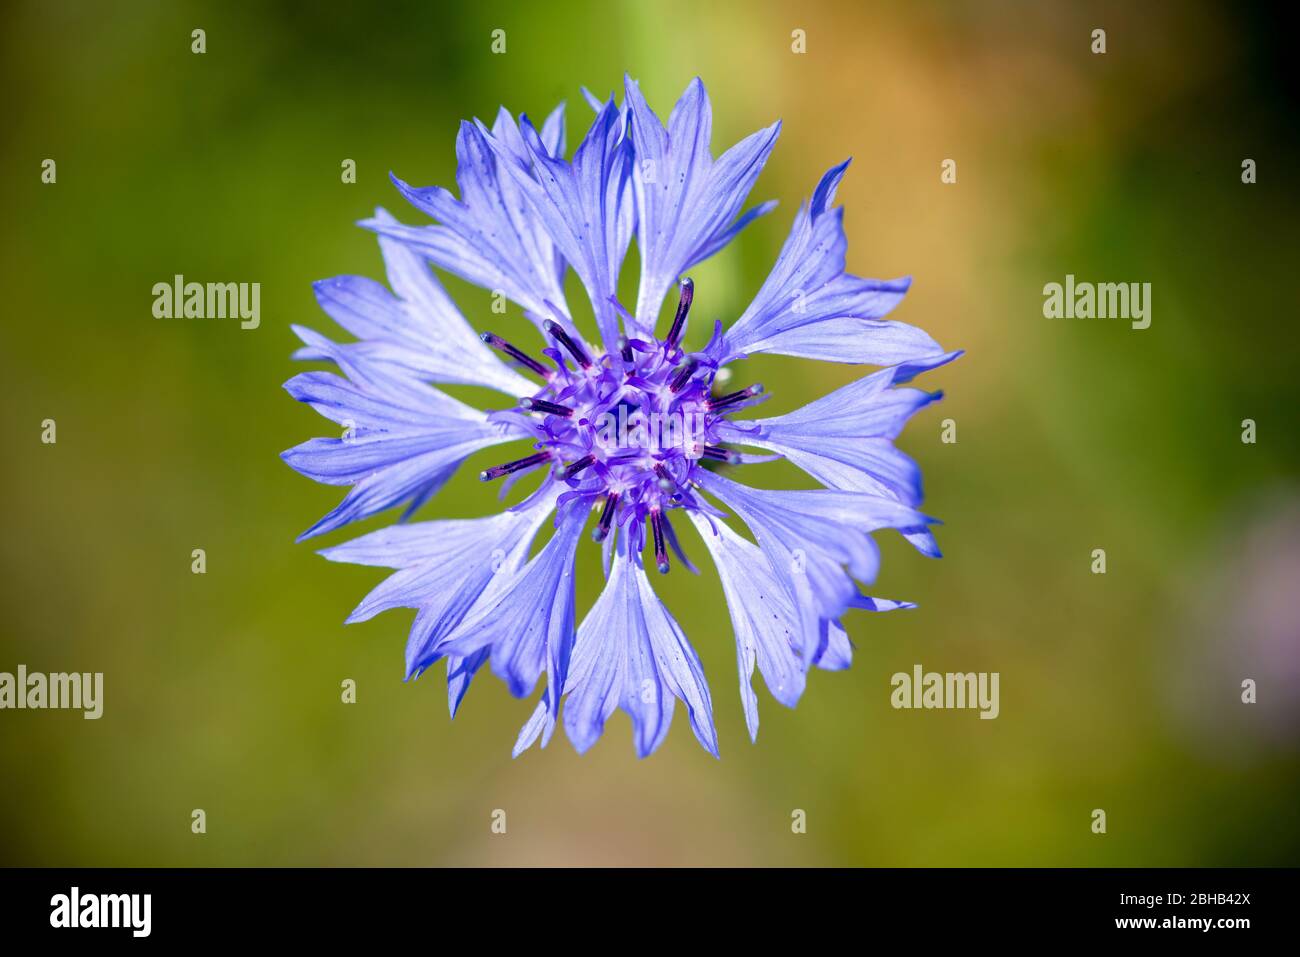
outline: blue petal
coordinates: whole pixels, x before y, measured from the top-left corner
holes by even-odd
[[[582,96],[594,113],[599,114],[604,107],[606,101],[598,97],[590,90],[585,85],[580,88]],[[612,99],[612,92],[610,98]]]
[[[563,286],[563,264],[544,226],[521,199],[519,184],[501,168],[518,164],[517,156],[508,164],[497,157],[485,129],[467,121],[461,125],[457,140],[459,200],[440,187],[416,188],[393,176],[396,187],[412,205],[438,221],[440,225],[416,227],[398,225],[376,217],[361,225],[403,242],[439,267],[483,288],[500,292],[532,313],[549,315],[548,300],[567,314]],[[541,152],[563,143],[563,119],[548,119],[547,138],[536,145]],[[514,130],[514,123],[507,113],[496,128]]]
[[[800,632],[802,623],[792,607],[787,588],[773,574],[762,549],[744,539],[721,521],[712,522],[694,510],[688,513],[705,543],[717,568],[735,634],[740,690],[747,726],[752,740],[756,740],[759,723],[757,701],[752,685],[752,676],[756,664],[772,696],[790,708],[796,704],[805,687],[807,666],[804,660],[805,639]]]
[[[366,368],[361,382],[324,372],[305,372],[285,383],[290,394],[346,428],[343,438],[314,438],[281,454],[292,468],[321,483],[353,486],[341,504],[301,535],[299,540],[318,535],[414,498],[427,498],[446,482],[460,462],[481,449],[532,435],[523,419],[493,418],[458,402],[432,387],[373,366]],[[352,360],[335,353],[336,358],[353,366]]]
[[[634,179],[637,208],[637,233],[642,265],[635,326],[628,334],[643,337],[651,336],[665,292],[687,269],[717,252],[755,217],[770,210],[774,204],[764,204],[736,220],[742,206],[773,148],[780,130],[779,122],[744,139],[714,161],[710,150],[711,110],[704,86],[698,78],[692,80],[672,111],[667,130],[649,107],[635,82],[625,77],[626,101],[631,117],[636,169]]]
[[[817,667],[831,671],[845,670],[851,666],[853,645],[839,620],[823,620],[821,640],[813,659],[813,664]]]
[[[447,660],[448,703],[450,715],[454,718],[474,676],[489,656],[489,649],[482,649],[465,658],[450,656]]]
[[[753,532],[777,580],[784,584],[801,622],[799,631],[805,663],[810,662],[816,649],[821,620],[838,618],[858,594],[853,578],[869,583],[877,573],[880,555],[870,533],[882,528],[919,528],[933,520],[888,497],[834,490],[766,491],[741,485],[703,469],[698,474],[699,485],[731,507]]]
[[[751,527],[757,525],[773,533],[776,541],[810,543],[816,552],[835,556],[839,562],[848,566],[861,581],[870,581],[876,570],[876,551],[868,545],[871,532],[886,528],[907,528],[923,526],[934,520],[891,498],[858,492],[831,490],[761,490],[738,484],[714,472],[701,470],[697,473],[700,486],[726,503]],[[759,528],[754,528],[760,544],[765,546]]]
[[[560,512],[556,533],[533,559],[516,571],[495,576],[471,610],[436,649],[442,654],[465,656],[489,647],[491,670],[504,680],[513,696],[522,697],[530,693],[544,669],[548,674],[548,686],[563,688],[575,635],[574,588],[573,572],[578,538],[589,512],[577,507]],[[558,698],[547,705],[551,720],[558,715]]]
[[[767,352],[838,362],[892,365],[943,351],[924,331],[903,323],[880,320],[900,302],[910,285],[910,278],[886,281],[860,278],[845,272],[846,241],[842,226],[842,208],[829,208],[848,162],[825,173],[809,204],[798,211],[790,233],[774,268],[750,306],[725,335],[718,347],[718,359],[724,363],[741,356]]]
[[[618,273],[629,244],[634,223],[633,191],[629,188],[631,152],[619,111],[611,101],[599,112],[571,162],[550,155],[526,116],[520,118],[522,136],[533,164],[532,168],[522,161],[510,145],[480,126],[480,132],[558,249],[583,282],[590,297],[605,349],[613,351],[618,341],[618,316],[610,301],[617,291]]]
[[[361,341],[336,347],[369,362],[387,362],[432,381],[486,386],[516,397],[533,392],[537,386],[503,364],[468,324],[422,258],[400,242],[381,236],[380,243],[393,293],[375,281],[357,276],[340,276],[313,284],[319,304],[337,323]],[[327,358],[309,346],[298,352],[297,359]],[[397,224],[387,212],[378,208],[374,222]]]
[[[851,603],[853,608],[874,612],[884,612],[896,610],[914,609],[918,606],[914,602],[883,599],[860,595]]]
[[[351,401],[364,403],[371,416],[397,416],[403,421],[420,422],[430,410],[449,417],[478,421],[484,414],[436,389],[428,387],[407,371],[392,364],[374,361],[360,352],[335,342],[309,328],[291,324],[291,329],[305,344],[304,351],[309,351],[314,359],[333,362],[344,372],[358,393]],[[302,398],[312,403],[322,414],[329,416],[328,403],[323,407],[312,398]],[[312,373],[289,381],[303,383],[312,381]],[[413,413],[401,409],[401,405],[411,405],[417,410]],[[355,426],[359,422],[345,410],[344,414]],[[389,396],[401,399],[396,406]],[[342,423],[344,418],[334,418]]]
[[[645,758],[667,737],[676,697],[686,703],[692,728],[701,745],[716,757],[719,752],[711,715],[711,698],[699,658],[674,619],[655,594],[638,559],[630,560],[621,537],[608,582],[579,629],[565,688],[564,725],[571,742],[581,754],[598,740],[611,713],[621,707],[631,718],[637,755]]]
[[[829,488],[891,496],[909,505],[917,505],[922,499],[921,472],[913,460],[892,445],[911,415],[942,396],[909,388],[890,388],[900,374],[897,367],[884,369],[849,384],[793,412],[778,417],[726,423],[719,428],[720,439],[767,449],[786,457]],[[948,362],[958,354],[949,353],[941,359]],[[915,367],[909,367],[903,372],[915,374]]]
[[[745,228],[756,219],[776,209],[779,204],[777,200],[768,200],[751,208],[734,220],[731,225],[718,232],[701,246],[694,258],[694,262],[703,262],[724,248]]]
[[[406,648],[406,677],[420,674],[443,655],[437,646],[458,624],[496,576],[515,574],[523,565],[540,526],[552,510],[564,485],[550,481],[517,508],[486,518],[463,520],[440,520],[386,528],[321,552],[329,560],[391,567],[399,570],[370,592],[348,618],[348,623],[366,620],[383,611],[401,607],[420,609]],[[454,676],[455,662],[448,662],[449,681]]]
[[[822,631],[819,646],[813,660],[814,665],[825,670],[837,671],[846,669],[851,666],[853,646],[840,620],[822,621]],[[903,609],[913,609],[917,606],[913,603],[858,596],[852,603],[852,607],[869,611],[880,612]]]
[[[548,744],[556,723],[555,713],[551,701],[551,689],[548,687],[528,720],[521,729],[512,751],[512,757],[516,758],[531,746],[541,736],[543,748]]]
[[[556,157],[564,157],[566,152],[565,104],[561,102],[544,121],[541,133],[541,139],[549,154]]]

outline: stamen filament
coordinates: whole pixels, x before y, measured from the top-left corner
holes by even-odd
[[[482,341],[508,355],[538,375],[544,378],[549,378],[553,371],[546,368],[542,363],[528,355],[504,339],[490,332],[485,332],[480,337]]]
[[[683,278],[681,282],[681,292],[676,313],[665,342],[666,349],[673,348],[682,332],[690,308],[693,300],[693,281],[689,278]]]
[[[709,400],[709,408],[713,411],[717,411],[763,393],[764,388],[761,383],[756,383],[746,388],[720,397]]]
[[[665,546],[662,524],[663,520],[659,508],[651,508],[650,513],[650,520],[652,529],[656,562],[659,573],[666,574],[669,570],[669,562]]]
[[[687,383],[698,367],[698,363],[694,358],[687,361],[671,382],[669,386],[669,391],[673,393],[679,392]]]
[[[559,324],[552,320],[548,319],[543,323],[544,330],[555,339],[569,352],[583,369],[591,367],[591,361],[585,352],[567,333]]]
[[[671,476],[663,464],[661,463],[655,465],[653,470],[659,480],[658,485],[662,491],[669,492],[676,488],[676,483]]]
[[[572,408],[542,399],[525,397],[520,399],[520,406],[526,410],[561,416],[567,418],[572,416],[574,412]]]
[[[521,459],[495,466],[480,472],[479,479],[486,482],[547,461],[552,457],[550,452],[540,452]]]
[[[740,455],[733,451],[717,445],[704,445],[702,451],[703,457],[729,464],[739,464],[741,460]]]
[[[620,497],[619,493],[610,492],[606,498],[597,529],[593,530],[592,537],[594,541],[601,542],[607,537]]]
[[[596,461],[595,456],[591,454],[587,454],[570,464],[564,469],[561,477],[567,479],[573,477],[592,465]]]

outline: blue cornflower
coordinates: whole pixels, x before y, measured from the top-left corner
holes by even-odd
[[[693,524],[717,567],[735,632],[742,701],[751,738],[758,728],[754,667],[779,702],[795,705],[811,668],[847,668],[852,649],[840,619],[849,608],[879,612],[913,605],[863,596],[878,571],[877,530],[896,528],[924,554],[938,557],[915,463],[892,445],[910,415],[940,396],[900,385],[955,358],[920,329],[884,318],[903,298],[911,280],[866,280],[846,273],[842,210],[832,203],[848,162],[828,170],[798,214],[772,272],[744,312],[695,353],[682,346],[695,291],[685,271],[720,250],[772,202],[741,210],[777,139],[779,122],[746,138],[716,159],[711,154],[711,108],[701,81],[692,81],[664,126],[628,78],[623,106],[588,98],[597,116],[571,160],[566,160],[563,105],[538,129],[502,109],[492,126],[462,122],[457,140],[459,199],[440,187],[415,188],[393,177],[400,193],[437,225],[405,226],[381,209],[363,224],[378,234],[390,287],[353,275],[317,283],[319,304],[356,342],[337,343],[301,327],[299,358],[332,361],[342,373],[306,372],[288,381],[287,391],[345,428],[342,438],[316,438],[284,453],[291,467],[320,482],[351,486],[340,505],[302,534],[308,538],[405,503],[405,519],[441,487],[465,458],[493,445],[515,444],[521,451],[479,475],[485,481],[537,476],[537,487],[519,504],[491,517],[398,524],[322,552],[328,559],[395,569],[347,619],[356,622],[397,606],[417,610],[405,655],[408,679],[445,658],[452,715],[485,662],[521,698],[547,682],[514,751],[548,740],[560,720],[579,752],[593,745],[616,707],[629,713],[639,756],[663,742],[678,698],[701,745],[717,755],[711,697],[699,659],[682,628],[655,594],[641,556],[650,550],[658,574],[670,571],[671,555],[694,572],[677,538],[681,522]],[[884,367],[786,416],[742,418],[768,397],[759,384],[723,391],[732,363],[759,352]],[[536,356],[519,334],[474,333],[427,264],[517,302],[547,345]],[[761,491],[725,476],[723,466],[787,458],[825,487],[817,490]],[[587,525],[602,548],[604,590],[580,624],[575,607],[575,565]],[[514,408],[484,412],[463,404],[430,383],[483,385],[519,400]],[[590,296],[598,339],[590,343],[577,328],[563,291],[571,267]],[[634,311],[616,298],[620,268],[635,235],[642,269]],[[680,299],[664,335],[655,332],[660,307],[674,285]],[[554,532],[539,550],[532,545],[548,521]]]

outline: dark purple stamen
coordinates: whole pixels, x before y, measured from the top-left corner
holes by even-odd
[[[553,371],[549,370],[537,360],[531,357],[504,339],[490,332],[484,332],[480,337],[482,341],[505,353],[538,375],[548,379]]]
[[[658,484],[661,489],[666,492],[670,492],[676,487],[676,483],[668,472],[665,466],[661,463],[655,465],[653,470],[659,480]]]
[[[641,460],[644,454],[641,449],[633,449],[615,453],[607,458],[607,464],[612,465],[620,465]]]
[[[552,457],[550,452],[540,452],[524,458],[492,467],[481,472],[479,476],[480,480],[486,482],[547,461]]]
[[[716,411],[735,404],[762,393],[764,388],[761,383],[756,383],[746,388],[720,397],[710,399],[709,405],[711,410]]]
[[[675,345],[682,332],[693,298],[693,281],[689,278],[683,278],[681,282],[681,292],[676,313],[664,345],[670,350]]]
[[[582,368],[586,369],[591,366],[591,361],[585,352],[565,331],[557,322],[547,319],[543,324],[544,330],[555,339],[569,352]]]
[[[561,478],[566,479],[573,477],[592,465],[595,461],[595,456],[591,454],[587,454],[570,464],[564,469]]]
[[[610,492],[606,498],[597,529],[593,530],[592,537],[594,541],[601,542],[607,537],[620,496],[618,492]]]
[[[561,416],[567,418],[572,416],[574,411],[572,408],[542,399],[525,397],[520,400],[520,406],[526,410]]]
[[[698,367],[698,362],[694,359],[690,359],[684,365],[674,378],[669,385],[670,392],[675,393],[679,392],[687,383]]]
[[[620,336],[618,343],[622,360],[629,363],[635,360],[629,340],[624,336]]]
[[[739,454],[721,446],[713,445],[704,445],[702,451],[703,457],[729,464],[739,464],[741,459]]]
[[[663,520],[659,509],[655,508],[650,510],[650,520],[653,534],[655,557],[658,570],[662,574],[666,574],[669,570],[669,562],[665,546],[662,524]]]

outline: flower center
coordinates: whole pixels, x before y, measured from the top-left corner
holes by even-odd
[[[717,433],[727,416],[749,405],[764,392],[761,383],[719,397],[711,394],[718,370],[715,360],[704,354],[687,354],[679,345],[693,297],[693,282],[684,278],[678,308],[667,336],[661,340],[621,339],[615,350],[593,359],[558,322],[547,320],[542,327],[557,345],[543,350],[556,364],[552,370],[499,337],[485,332],[482,339],[546,380],[535,395],[521,398],[519,408],[536,416],[536,454],[484,470],[479,477],[486,482],[551,463],[554,475],[572,489],[565,498],[585,498],[602,510],[592,538],[604,542],[616,523],[641,542],[648,525],[659,571],[668,572],[667,546],[677,547],[667,513],[676,508],[700,507],[691,487],[702,460],[737,464],[741,456],[723,445]]]

